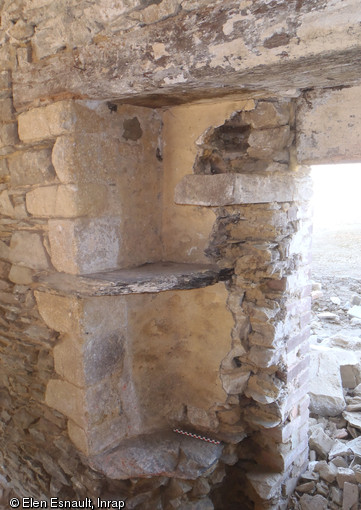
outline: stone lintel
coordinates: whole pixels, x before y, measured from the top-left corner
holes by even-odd
[[[291,173],[287,174],[272,173],[272,175],[242,174],[187,175],[177,184],[175,192],[175,203],[188,205],[217,206],[236,205],[275,202],[286,202],[294,200],[295,196],[295,192],[294,177]]]
[[[247,15],[242,1],[225,0],[188,12],[182,8],[178,14],[160,22],[142,26],[119,35],[52,56],[18,69],[14,75],[14,97],[16,109],[21,109],[39,99],[51,98],[117,99],[149,106],[171,104],[243,91],[265,90],[278,93],[293,88],[328,87],[359,82],[361,62],[360,51],[359,3],[355,0],[349,0],[342,6],[327,5],[323,2],[303,2],[301,9],[296,0],[283,0],[275,3],[256,0],[248,4]],[[285,19],[290,32],[278,32]],[[160,42],[164,47],[163,55],[156,56]],[[321,26],[317,20],[317,16],[325,20]],[[338,33],[336,45],[333,33]]]
[[[233,270],[221,269],[214,265],[200,264],[183,264],[168,262],[159,262],[161,263],[147,264],[134,268],[116,270],[82,276],[78,276],[61,273],[38,273],[35,277],[35,281],[39,283],[38,290],[64,295],[75,295],[79,297],[92,296],[112,296],[139,293],[151,293],[172,290],[184,290],[205,287],[230,278]]]

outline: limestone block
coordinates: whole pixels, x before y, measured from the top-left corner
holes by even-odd
[[[11,239],[9,254],[9,259],[13,264],[39,270],[45,270],[50,267],[45,249],[40,235],[36,233],[23,231],[19,231],[14,233]]]
[[[194,174],[192,175],[186,175],[177,185],[175,191],[175,202],[181,204],[211,206],[219,206],[241,204],[265,203],[277,201],[282,202],[292,201],[295,194],[295,185],[293,176],[289,174],[257,175],[239,174],[228,174],[200,175]]]
[[[49,220],[49,235],[51,258],[53,264],[57,270],[72,274],[83,274],[92,273],[108,269],[112,269],[117,267],[121,241],[120,225],[121,221],[119,218],[110,218],[66,220]]]
[[[111,418],[98,425],[93,425],[84,429],[80,427],[71,419],[68,420],[68,427],[69,437],[80,451],[87,455],[96,455],[113,447],[118,445],[121,438],[125,437],[126,421],[124,415]]]
[[[9,280],[13,282],[14,283],[21,285],[26,285],[32,283],[33,281],[32,276],[33,278],[34,271],[26,267],[16,266],[17,265],[12,265],[9,274]]]
[[[250,363],[258,367],[263,368],[268,368],[272,366],[277,364],[281,355],[281,349],[273,349],[265,348],[255,345],[251,347],[247,357]]]
[[[326,351],[316,351],[312,350],[310,358],[310,411],[323,416],[335,416],[342,412],[346,405],[344,397],[339,365],[333,354]]]
[[[280,126],[282,127],[268,129],[256,130],[252,131],[248,139],[249,148],[247,150],[248,156],[258,159],[268,159],[284,148],[289,146],[292,139],[292,137],[289,126]]]
[[[98,184],[86,184],[78,185],[72,184],[70,185],[60,185],[39,187],[31,191],[26,194],[26,201],[27,209],[32,216],[43,217],[62,217],[67,218],[71,217],[88,216],[99,214],[103,211],[106,205],[107,191],[106,187]]]
[[[45,401],[46,404],[62,413],[66,416],[70,418],[82,428],[86,427],[86,418],[85,395],[84,391],[70,383],[62,380],[50,380],[46,388]]]
[[[48,326],[58,332],[71,334],[75,335],[79,334],[79,326],[80,316],[82,309],[81,301],[73,296],[65,297],[36,291],[34,292],[40,315]]]
[[[81,387],[91,384],[95,384],[114,371],[121,369],[124,359],[124,340],[121,334],[114,333],[110,336],[102,335],[88,340],[88,335],[84,332],[84,343],[75,340],[73,336],[65,336],[54,348],[54,363],[56,372],[63,378],[75,385]],[[108,390],[105,392],[108,397],[112,390]]]
[[[268,404],[273,402],[279,398],[281,390],[281,381],[280,381],[265,374],[261,374],[257,375],[253,375],[249,378],[246,390],[245,391],[245,395],[250,398],[254,400],[263,404]]]
[[[331,450],[333,446],[334,442],[324,431],[322,425],[315,425],[311,430],[309,441],[310,448],[314,450],[323,458],[327,458],[328,454]]]
[[[221,374],[221,378],[223,387],[226,393],[230,395],[241,394],[243,393],[247,385],[248,380],[250,376],[250,371],[243,372],[245,371],[235,369],[231,372]]]
[[[24,152],[18,153],[11,157],[8,162],[12,186],[22,186],[36,184],[45,184],[53,182],[55,177],[55,173],[51,161],[51,153],[50,149],[42,149],[38,150],[31,150]]]
[[[337,475],[336,477],[338,486],[343,490],[345,482],[352,483],[357,483],[356,481],[356,477],[354,471],[350,468],[337,467]]]
[[[333,483],[335,481],[337,473],[337,469],[335,465],[332,463],[327,463],[327,461],[323,460],[324,461],[319,461],[316,465],[314,469],[319,474],[322,479],[329,483]]]
[[[253,129],[262,129],[271,128],[287,124],[290,119],[290,107],[289,103],[282,103],[266,101],[259,101],[256,108],[252,111],[244,113],[243,117],[246,123],[249,123]]]
[[[76,121],[76,114],[74,109],[74,105],[72,101],[61,101],[45,107],[32,109],[19,115],[18,119],[19,127],[19,138],[26,143],[31,143],[54,138],[61,135],[71,132],[74,128]]]
[[[74,385],[81,388],[85,388],[85,376],[82,350],[72,336],[65,335],[60,342],[56,344],[53,351],[54,359],[54,367],[56,372],[61,378]]]
[[[246,475],[252,486],[256,492],[262,499],[266,500],[270,499],[275,496],[280,489],[281,484],[283,480],[282,474],[278,473],[256,472],[250,472],[246,474]]]
[[[6,124],[0,123],[0,148],[1,148],[14,145],[18,143],[17,128],[17,123],[8,123]]]

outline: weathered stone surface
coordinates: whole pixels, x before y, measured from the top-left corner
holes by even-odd
[[[216,265],[184,264],[179,264],[167,262],[152,264],[148,264],[134,268],[116,270],[109,272],[96,273],[86,276],[74,277],[62,274],[39,274],[35,280],[40,283],[40,288],[64,294],[74,294],[78,296],[93,296],[116,295],[139,293],[151,293],[177,289],[181,290],[205,287],[221,281],[227,281],[232,275],[232,270],[220,269]]]
[[[210,206],[220,206],[236,204],[263,203],[276,201],[283,202],[291,201],[294,197],[295,193],[294,182],[293,176],[288,174],[259,175],[223,174],[216,175],[187,175],[183,179],[177,186],[175,192],[175,203],[184,204]]]
[[[359,437],[347,442],[346,444],[339,441],[336,442],[333,447],[329,453],[329,459],[340,456],[345,457],[353,453],[358,456],[361,456],[361,438]]]
[[[51,160],[51,152],[49,148],[36,151],[32,150],[16,154],[10,158],[8,163],[10,172],[12,186],[23,186],[35,184],[46,184],[54,181],[55,175]]]
[[[319,461],[314,468],[316,472],[318,472],[321,478],[327,482],[329,483],[333,483],[336,478],[337,474],[337,469],[335,465],[331,463],[327,463],[326,461]]]
[[[49,237],[52,263],[57,270],[72,274],[83,274],[96,272],[117,267],[121,240],[120,225],[120,219],[116,218],[97,218],[93,219],[57,220],[49,220]]]
[[[343,486],[343,499],[342,510],[357,510],[359,501],[359,489],[357,485],[358,484],[350,483],[346,481],[345,482]]]
[[[308,92],[305,97],[300,99],[300,109],[298,115],[297,153],[299,161],[303,163],[327,163],[343,161],[357,161],[361,158],[360,145],[360,106],[358,100],[361,88],[357,86],[340,90],[320,90],[313,92]]]
[[[86,428],[85,399],[85,395],[83,390],[63,380],[57,380],[50,380],[46,388],[45,401],[47,405],[61,412],[70,418],[82,428]]]
[[[31,191],[26,194],[26,204],[28,212],[34,216],[41,217],[62,217],[67,218],[72,217],[91,216],[100,215],[105,209],[107,198],[107,191],[106,187],[98,184],[89,184],[79,186],[74,184],[39,187]]]
[[[66,296],[57,296],[47,293],[35,291],[35,296],[40,314],[47,325],[51,328],[58,332],[65,333],[71,333],[76,334],[78,330],[81,310],[81,302],[74,297]]]
[[[250,371],[244,371],[235,369],[231,372],[227,373],[221,373],[221,378],[223,387],[226,393],[231,395],[242,394],[246,388],[250,375]]]
[[[259,101],[256,109],[252,111],[244,113],[244,120],[248,123],[255,129],[266,129],[288,124],[290,119],[290,107],[289,103],[275,103],[263,101]]]
[[[263,159],[267,160],[274,157],[283,149],[289,146],[292,140],[292,137],[290,133],[290,129],[288,125],[277,128],[264,129],[251,131],[248,141],[250,147],[246,150],[249,156],[259,159]]]
[[[308,495],[309,494],[304,494],[301,498],[300,500],[301,510],[327,510],[328,506],[327,499],[322,496],[318,494],[314,496]]]
[[[25,285],[29,284],[33,282],[33,277],[34,271],[26,267],[19,267],[21,266],[12,265],[9,274],[9,280],[16,284]]]
[[[247,387],[245,391],[245,395],[250,398],[254,400],[263,404],[269,404],[276,401],[280,394],[281,388],[281,381],[275,379],[265,374],[261,374],[257,376],[252,374],[248,381]]]
[[[310,407],[311,411],[322,416],[335,416],[344,410],[346,404],[344,398],[341,378],[340,373],[339,365],[333,355],[326,351],[311,352],[310,381]],[[323,384],[318,384],[321,379]]]
[[[344,483],[347,482],[352,483],[356,483],[356,479],[355,474],[353,470],[349,468],[345,468],[339,467],[337,469],[337,475],[336,477],[338,486],[342,489],[344,488]]]
[[[78,124],[87,125],[90,132],[96,132],[103,127],[99,124],[100,120],[98,117],[98,122],[94,122],[97,116],[87,108],[73,101],[60,101],[44,107],[34,108],[18,116],[19,134],[19,138],[26,143],[32,143],[56,138],[58,136],[65,135],[73,132]]]
[[[223,447],[199,441],[195,439],[180,436],[170,433],[163,433],[162,435],[156,434],[145,436],[141,436],[136,439],[125,442],[111,452],[92,458],[91,463],[94,468],[103,471],[109,478],[122,479],[133,478],[137,476],[177,476],[181,478],[196,479],[213,466],[220,456]]]
[[[327,458],[328,454],[331,450],[333,446],[334,442],[323,430],[322,425],[315,425],[311,430],[309,441],[310,447],[318,453],[324,458]]]
[[[9,259],[13,264],[39,270],[44,270],[49,269],[49,264],[46,252],[42,241],[42,237],[38,234],[24,231],[14,233],[11,239],[9,254]]]
[[[359,6],[356,0],[350,0],[341,8],[332,4],[303,4],[300,10],[296,1],[279,3],[276,10],[261,0],[247,6],[228,0],[224,2],[200,6],[197,13],[199,22],[194,32],[194,13],[181,9],[176,16],[171,16],[160,23],[142,26],[128,32],[125,39],[121,31],[118,36],[123,42],[121,55],[114,39],[89,44],[89,31],[84,31],[84,47],[80,45],[72,31],[63,29],[55,41],[54,53],[64,45],[64,33],[70,33],[69,48],[78,47],[72,52],[64,52],[55,59],[47,59],[17,72],[15,94],[17,105],[26,104],[40,97],[54,96],[65,93],[91,98],[109,97],[118,98],[144,96],[153,94],[151,101],[155,102],[154,95],[172,94],[185,100],[200,96],[194,90],[202,91],[202,95],[214,96],[218,93],[225,93],[225,71],[227,76],[226,90],[233,92],[243,88],[276,91],[319,86],[338,85],[357,81],[359,74],[358,24]],[[152,58],[147,58],[147,75],[144,77],[144,66],[139,65],[148,50]],[[36,35],[48,37],[55,28],[47,29]],[[196,59],[193,53],[185,50],[196,41]],[[338,34],[339,45],[334,45],[334,33]],[[279,31],[285,26],[285,38],[280,37]],[[278,19],[280,28],[275,28],[274,16]],[[77,27],[76,36],[83,31],[85,27]],[[345,64],[351,61],[353,65],[348,65],[345,73]],[[218,20],[215,31],[213,20]],[[56,25],[57,30],[62,26],[61,22]],[[50,44],[45,38],[45,47]],[[284,26],[284,18],[289,22]]]
[[[361,412],[347,412],[347,411],[342,413],[343,416],[352,427],[357,427],[355,428],[361,429]]]

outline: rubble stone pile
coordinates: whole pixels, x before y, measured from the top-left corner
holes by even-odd
[[[308,468],[300,479],[288,508],[300,510],[313,510],[329,509],[356,510],[361,508],[361,336],[361,314],[359,309],[361,300],[361,282],[352,279],[324,278],[321,283],[313,283],[313,304],[312,331],[310,351],[310,364],[311,378],[310,393],[309,448],[310,448]]]

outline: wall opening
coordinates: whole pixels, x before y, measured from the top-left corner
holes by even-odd
[[[361,395],[361,270],[359,256],[361,246],[361,210],[359,198],[361,179],[361,163],[353,164],[323,165],[313,166],[311,170],[314,191],[313,202],[313,259],[311,267],[312,287],[312,303],[310,349],[310,412],[309,431],[310,461],[321,461],[325,468],[339,472],[335,459],[339,447],[348,453],[342,457],[343,467],[353,476],[361,466],[354,447],[361,435],[360,407],[355,406]],[[338,492],[336,480],[328,479],[324,492],[318,492],[319,503],[334,509]],[[297,486],[291,509],[310,497],[311,492],[304,494],[297,491]],[[317,477],[319,462],[310,462],[308,470]],[[358,506],[359,494],[356,487],[354,498],[355,509]],[[319,480],[323,483],[322,473]],[[342,493],[339,500],[342,504]],[[345,506],[346,493],[343,500]]]

